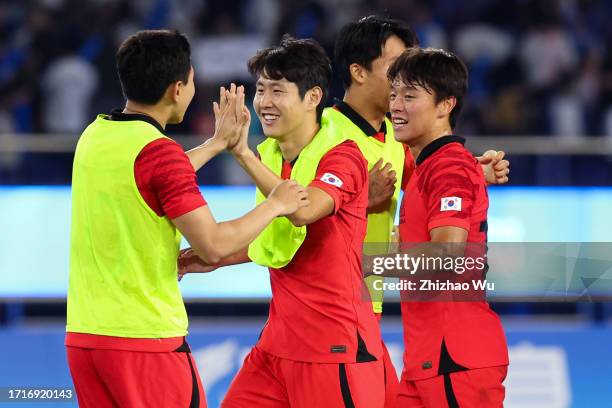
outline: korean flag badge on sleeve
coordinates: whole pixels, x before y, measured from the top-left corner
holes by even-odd
[[[320,180],[324,182],[325,183],[332,185],[339,188],[343,185],[343,181],[335,175],[331,173],[325,173],[321,176]]]
[[[462,199],[458,197],[443,197],[441,200],[441,206],[440,211],[461,211],[461,207]]]

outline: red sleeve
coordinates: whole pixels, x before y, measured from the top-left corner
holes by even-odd
[[[170,139],[162,138],[154,141],[145,146],[136,159],[134,169],[136,184],[144,200],[155,213],[161,217],[166,214],[171,220],[207,204],[198,189],[196,174],[187,156],[179,144]]]
[[[454,159],[443,159],[434,164],[424,179],[423,189],[425,194],[427,206],[428,231],[438,227],[451,226],[463,228],[469,232],[470,228],[470,220],[478,187],[478,176],[473,167],[473,163],[469,163],[465,160],[460,160]]]
[[[329,194],[334,200],[334,214],[338,211],[342,205],[351,201],[362,191],[367,188],[368,178],[367,163],[361,152],[355,142],[351,141],[345,141],[332,149],[323,156],[318,166],[315,178],[309,185],[320,189]]]
[[[415,161],[409,148],[407,145],[403,145],[405,152],[405,158],[401,182],[401,188],[404,192],[415,169]]]

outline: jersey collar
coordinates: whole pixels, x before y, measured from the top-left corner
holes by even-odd
[[[161,133],[165,135],[165,131],[159,123],[154,119],[150,116],[143,114],[133,114],[123,113],[121,109],[115,109],[110,112],[109,119],[115,121],[132,121],[134,120],[143,121],[152,125],[158,129]]]
[[[358,127],[360,128],[360,130],[368,136],[374,136],[379,133],[382,133],[386,135],[387,131],[386,126],[386,122],[383,120],[380,130],[377,130],[364,118],[346,103],[339,99],[334,99],[334,108],[341,112],[345,116]]]
[[[463,145],[465,144],[465,138],[459,136],[453,135],[447,135],[434,140],[427,145],[423,149],[416,160],[416,165],[419,165],[429,157],[441,148],[446,145],[452,143],[459,143]]]

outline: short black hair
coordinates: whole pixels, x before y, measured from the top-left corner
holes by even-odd
[[[124,41],[116,54],[116,65],[124,96],[129,100],[149,105],[154,105],[161,99],[169,85],[177,81],[187,83],[191,66],[191,54],[189,41],[186,36],[175,30],[145,30],[136,33]]]
[[[322,99],[317,108],[317,120],[319,124],[329,90],[332,73],[331,62],[323,48],[314,39],[296,39],[288,35],[284,35],[279,45],[260,50],[248,62],[248,71],[255,76],[259,76],[265,73],[266,77],[275,80],[285,79],[297,85],[300,97],[304,98],[307,91],[317,86],[323,91]]]
[[[342,27],[336,38],[335,47],[335,60],[337,68],[345,90],[350,87],[352,80],[350,69],[351,64],[356,63],[371,71],[373,61],[382,55],[382,49],[389,37],[395,35],[408,47],[418,46],[418,39],[413,30],[406,24],[398,20],[371,15],[357,21],[351,22]]]
[[[407,85],[414,87],[419,86],[434,95],[436,104],[449,97],[455,97],[456,104],[449,116],[450,126],[454,128],[463,105],[463,99],[467,91],[468,83],[468,70],[462,60],[454,54],[445,50],[429,48],[422,49],[418,48],[413,48],[405,51],[393,62],[388,71],[388,77],[390,81],[399,79]]]

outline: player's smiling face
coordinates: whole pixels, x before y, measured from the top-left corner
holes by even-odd
[[[410,86],[404,83],[400,78],[396,78],[393,82],[390,97],[389,109],[394,129],[395,139],[399,141],[410,145],[417,142],[424,137],[427,138],[434,131],[439,116],[438,107],[436,103],[434,94],[421,86]]]
[[[261,123],[265,136],[277,139],[281,139],[285,136],[290,134],[295,130],[301,127],[305,120],[308,120],[307,115],[309,111],[305,98],[300,97],[298,86],[294,83],[289,81],[284,78],[277,80],[265,77],[265,73],[260,75],[256,83],[256,90],[253,104],[257,115]]]

